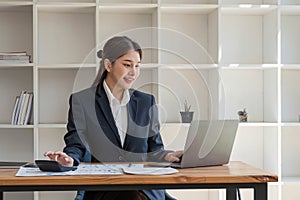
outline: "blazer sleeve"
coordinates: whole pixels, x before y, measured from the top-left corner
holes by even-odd
[[[68,115],[67,132],[65,136],[64,135],[64,140],[66,145],[63,151],[68,154],[68,155],[74,159],[74,165],[79,165],[80,161],[82,161],[84,156],[86,152],[86,148],[84,144],[82,139],[83,139],[86,124],[85,122],[84,113],[81,105],[80,104],[80,99],[75,96],[77,95],[71,95],[69,101],[69,110]]]
[[[148,139],[148,160],[151,161],[165,161],[164,158],[168,152],[169,153],[173,151],[168,150],[164,150],[164,146],[160,133],[160,124],[158,118],[158,110],[156,104],[155,99],[153,95],[151,95],[151,107],[149,112],[150,116],[149,136]]]

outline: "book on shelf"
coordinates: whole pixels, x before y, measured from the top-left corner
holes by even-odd
[[[14,108],[13,110],[11,124],[14,125],[25,125],[29,123],[32,110],[33,98],[33,92],[23,91],[21,91],[20,95],[16,97]]]
[[[26,51],[21,51],[17,52],[0,52],[0,55],[14,55],[18,56],[23,55],[27,55]]]
[[[16,118],[18,106],[20,98],[20,96],[16,96],[14,107],[12,116],[11,123],[13,126],[16,122]]]
[[[25,91],[21,91],[20,95],[19,96],[19,101],[17,102],[15,115],[13,117],[14,121],[12,121],[13,126],[14,125],[17,125],[18,121],[18,117],[20,112],[21,106],[23,99]]]
[[[29,97],[29,93],[26,91],[24,94],[23,100],[20,111],[18,118],[18,125],[23,125],[23,124],[25,117],[26,112],[28,104]]]
[[[29,98],[27,108],[25,117],[23,123],[24,125],[29,124],[32,111],[33,96],[33,92],[29,92]]]
[[[28,54],[24,51],[25,52],[0,52],[0,64],[9,63],[30,63],[30,55],[26,55]]]
[[[30,56],[28,55],[0,55],[0,60],[29,60]]]

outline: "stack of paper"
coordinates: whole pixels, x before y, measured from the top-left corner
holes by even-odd
[[[0,52],[0,64],[2,63],[6,64],[11,63],[18,63],[16,64],[21,63],[29,63],[30,61],[30,57],[31,56],[27,55],[26,51],[22,52]]]

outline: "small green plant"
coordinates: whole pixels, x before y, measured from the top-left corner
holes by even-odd
[[[181,118],[181,122],[184,123],[189,123],[193,120],[193,116],[194,112],[190,111],[191,107],[192,106],[188,104],[186,99],[184,102],[184,111],[180,112]]]
[[[184,112],[190,112],[191,105],[188,105],[187,100],[185,100],[184,103]]]

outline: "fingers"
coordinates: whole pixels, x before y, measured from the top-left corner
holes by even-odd
[[[49,157],[51,161],[52,160],[57,161],[57,155],[54,154],[54,152],[50,151],[46,152],[45,151],[44,156],[45,156]]]
[[[44,153],[44,156],[46,156],[50,158],[50,160],[56,161],[63,165],[68,166],[72,166],[74,162],[73,158],[69,156],[65,153],[60,151],[54,151],[56,152],[50,151],[48,151]]]
[[[165,160],[169,162],[180,162],[180,158],[178,157],[181,157],[183,153],[183,151],[179,150],[181,151],[177,151],[169,153],[165,156]]]
[[[173,152],[176,157],[179,157],[183,155],[183,151],[181,150]]]
[[[51,160],[58,161],[58,159],[64,158],[69,156],[63,152],[59,151],[54,151],[56,152],[50,151],[48,151],[44,153],[44,156],[46,156],[50,158]]]

